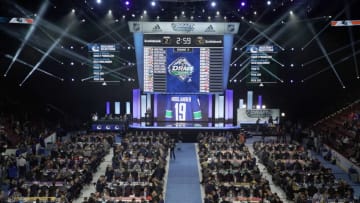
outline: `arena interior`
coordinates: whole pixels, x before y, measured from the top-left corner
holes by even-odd
[[[261,203],[301,203],[360,202],[360,21],[360,0],[26,0],[1,0],[0,9],[0,203]]]

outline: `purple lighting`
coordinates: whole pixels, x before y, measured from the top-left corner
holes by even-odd
[[[131,3],[129,1],[125,1],[125,5],[129,6],[128,5]]]
[[[241,2],[241,6],[243,7],[247,4],[244,2],[245,1]]]
[[[106,115],[109,115],[110,113],[110,103],[108,100],[106,103]]]

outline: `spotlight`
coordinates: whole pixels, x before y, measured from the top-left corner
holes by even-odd
[[[281,117],[285,117],[286,114],[283,112],[281,113]]]
[[[143,12],[146,16],[147,12],[145,9]]]
[[[158,21],[160,18],[158,15],[157,17]]]
[[[95,1],[99,4],[101,4],[102,0],[97,0]]]
[[[132,17],[135,18],[135,14],[132,14]]]
[[[124,19],[127,17],[124,15],[121,17]]]
[[[254,11],[254,15],[257,15],[257,11]]]
[[[75,9],[72,9],[72,13],[75,13]]]
[[[70,65],[73,66],[74,66],[74,62],[71,62]]]
[[[293,11],[291,9],[289,13],[291,14],[289,15],[293,15]]]
[[[212,1],[211,4],[212,7],[215,7],[216,6],[216,2],[214,1]]]
[[[218,12],[217,10],[216,15],[219,16],[220,14],[219,10]]]
[[[194,16],[191,16],[190,19],[193,20],[194,18]]]
[[[294,48],[292,46],[291,51],[294,51]]]
[[[208,20],[211,20],[211,16],[208,16]]]
[[[76,80],[74,79],[73,77],[71,80],[72,82]]]
[[[241,6],[243,7],[247,4],[244,2],[245,1],[241,2]]]
[[[290,80],[290,83],[294,83],[294,80]]]
[[[125,1],[125,5],[128,6],[130,5],[130,2],[129,1]]]
[[[267,1],[267,5],[271,5],[271,1],[269,0]]]
[[[152,7],[156,6],[156,2],[154,1],[152,1],[151,4],[151,6],[154,6]]]
[[[262,105],[262,109],[266,109],[266,105]]]
[[[108,14],[112,14],[112,10],[110,10],[109,9]]]
[[[86,22],[86,20],[84,19],[82,19],[82,22]]]
[[[184,15],[185,15],[185,11],[182,11],[181,14]]]
[[[357,76],[357,79],[360,79],[360,76]]]
[[[292,67],[294,67],[294,64],[289,65]]]

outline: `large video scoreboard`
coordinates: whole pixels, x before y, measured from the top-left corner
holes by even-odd
[[[144,92],[196,93],[202,93],[223,92],[222,84],[223,74],[223,36],[217,35],[169,35],[145,34],[144,37]]]
[[[133,33],[139,85],[140,89],[135,91],[133,95],[133,118],[139,119],[145,118],[146,112],[152,110],[155,120],[160,121],[173,121],[177,122],[188,121],[194,122],[195,121],[206,122],[214,118],[219,118],[224,117],[221,113],[225,105],[223,94],[227,87],[233,42],[233,36],[239,31],[239,23],[230,22],[154,22],[129,21],[129,30]],[[232,115],[225,118],[232,118]]]

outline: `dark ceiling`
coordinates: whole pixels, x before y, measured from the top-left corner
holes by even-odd
[[[235,99],[244,98],[247,90],[254,90],[256,95],[261,93],[268,107],[280,108],[293,118],[309,119],[311,115],[334,111],[337,105],[343,105],[360,97],[360,84],[358,63],[360,62],[360,27],[333,27],[329,26],[331,20],[360,20],[360,0],[272,0],[271,5],[267,5],[267,0],[217,0],[215,8],[211,6],[212,1],[185,3],[174,3],[155,1],[157,5],[151,6],[151,0],[130,0],[127,6],[124,0],[103,0],[100,4],[93,0],[49,0],[42,17],[14,64],[8,69],[11,62],[11,57],[15,56],[30,29],[31,25],[10,24],[4,23],[0,24],[0,38],[1,42],[0,55],[0,88],[4,95],[26,102],[51,104],[75,116],[84,118],[92,112],[104,112],[105,101],[118,101],[125,102],[131,100],[131,89],[138,88],[136,67],[127,64],[136,63],[134,53],[132,36],[128,30],[127,20],[158,21],[174,21],[177,15],[177,21],[225,21],[240,22],[240,32],[235,36],[231,67],[228,87],[235,90]],[[91,42],[108,43],[117,43],[121,45],[120,59],[123,67],[119,72],[121,82],[109,84],[107,86],[87,80],[82,82],[81,80],[90,77],[92,73],[86,45]],[[249,56],[243,52],[245,46],[249,44],[277,44],[285,49],[275,55],[276,62],[266,68],[274,75],[264,73],[264,80],[272,82],[261,87],[248,84],[245,79],[246,71],[239,73]],[[31,17],[40,18],[41,13],[40,8],[45,4],[43,0],[2,0],[0,11],[2,17]],[[42,57],[43,62],[21,87],[19,85]],[[59,39],[59,42],[47,57],[43,57],[45,52]],[[241,6],[241,2],[245,2],[245,6]],[[2,76],[8,71],[7,77]]]

